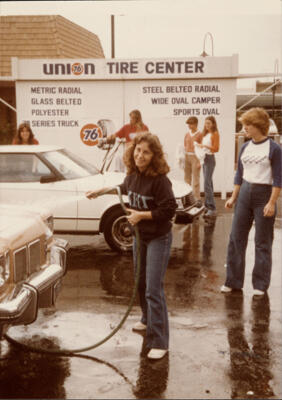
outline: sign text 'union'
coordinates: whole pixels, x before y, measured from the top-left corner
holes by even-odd
[[[74,63],[47,63],[49,64],[44,63],[43,66],[43,73],[46,75],[75,75],[77,76],[83,74],[87,75],[91,75],[95,74],[95,65],[92,63],[86,63],[82,64],[78,62]]]

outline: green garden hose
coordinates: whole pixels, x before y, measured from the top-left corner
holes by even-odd
[[[119,329],[123,326],[133,306],[136,296],[139,281],[140,273],[140,239],[139,232],[137,226],[134,226],[135,236],[136,234],[137,256],[137,266],[135,279],[135,283],[132,295],[127,309],[123,317],[117,326],[105,337],[101,340],[91,345],[85,347],[74,349],[66,349],[62,348],[58,349],[45,349],[29,345],[19,342],[7,334],[4,335],[4,338],[10,343],[16,346],[20,346],[21,347],[28,351],[58,355],[72,356],[78,353],[82,353],[91,350],[100,346],[106,342],[117,333]],[[127,216],[129,214],[123,201],[121,191],[119,186],[116,186],[115,188],[119,197],[120,203],[124,211]],[[99,195],[102,195],[112,191],[112,188],[99,193]]]

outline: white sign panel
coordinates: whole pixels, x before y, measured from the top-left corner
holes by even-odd
[[[144,79],[171,79],[182,78],[180,79],[226,78],[237,77],[238,73],[238,56],[234,55],[231,57],[208,57],[164,59],[137,59],[133,60],[123,59],[82,59],[78,60],[62,59],[36,59],[32,60],[12,58],[12,73],[16,80],[94,80],[109,79],[113,80]]]
[[[222,192],[231,191],[233,186],[234,164],[234,137],[236,106],[236,79],[180,79],[96,80],[36,80],[16,81],[16,87],[18,118],[18,123],[29,121],[33,131],[40,144],[57,144],[67,148],[100,167],[105,152],[97,148],[97,138],[101,133],[100,128],[102,124],[106,124],[110,134],[118,131],[124,124],[129,123],[129,114],[132,109],[140,109],[144,122],[151,132],[157,134],[163,144],[171,169],[171,176],[180,179],[184,179],[184,172],[177,167],[175,160],[176,149],[179,143],[183,143],[187,128],[186,121],[189,116],[196,116],[199,121],[199,130],[203,129],[205,118],[211,114],[216,118],[220,136],[220,149],[216,156],[216,166],[214,174],[214,188],[216,192]],[[203,181],[200,188],[203,190]],[[32,65],[35,60],[30,60]]]

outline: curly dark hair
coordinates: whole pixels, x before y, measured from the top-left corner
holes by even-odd
[[[138,171],[137,167],[134,160],[134,151],[136,146],[142,142],[148,143],[149,148],[152,152],[153,156],[151,161],[145,172],[145,176],[151,176],[164,175],[168,173],[170,169],[165,158],[162,146],[157,136],[149,132],[145,132],[137,135],[129,145],[125,153],[123,158],[125,165],[127,169],[127,175],[131,174]]]
[[[29,133],[30,133],[28,141],[29,144],[33,144],[34,135],[30,126],[29,123],[23,122],[25,123],[21,123],[18,128],[17,133],[14,140],[15,142],[15,144],[22,144],[23,140],[22,142],[21,132],[22,132],[24,128],[28,129]]]

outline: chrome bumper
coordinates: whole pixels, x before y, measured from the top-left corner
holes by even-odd
[[[67,252],[69,248],[69,244],[66,240],[59,238],[55,238],[52,245],[51,252],[51,264],[56,264],[60,265],[63,269],[63,275],[65,275],[66,271]]]
[[[20,290],[16,297],[9,301],[0,304],[0,324],[7,323],[11,323],[15,325],[25,323],[32,323],[36,319],[37,313],[37,309],[38,297],[36,289],[28,285],[24,284]]]
[[[38,308],[43,308],[50,307],[54,305],[61,285],[61,281],[64,273],[64,270],[62,266],[55,264],[47,266],[27,281],[27,284],[36,290],[38,294]]]
[[[187,208],[183,209],[177,209],[176,212],[175,223],[177,224],[181,224],[190,223],[194,220],[193,219],[197,217],[203,213],[205,209],[205,207],[204,205],[198,208],[198,207],[192,205]]]
[[[61,286],[62,278],[66,271],[66,255],[68,248],[68,242],[57,238],[51,249],[51,265],[47,265],[25,282],[16,296],[10,300],[0,304],[0,337],[6,327],[13,325],[29,324],[35,321],[37,317],[38,308],[50,307],[50,306],[54,305]]]

